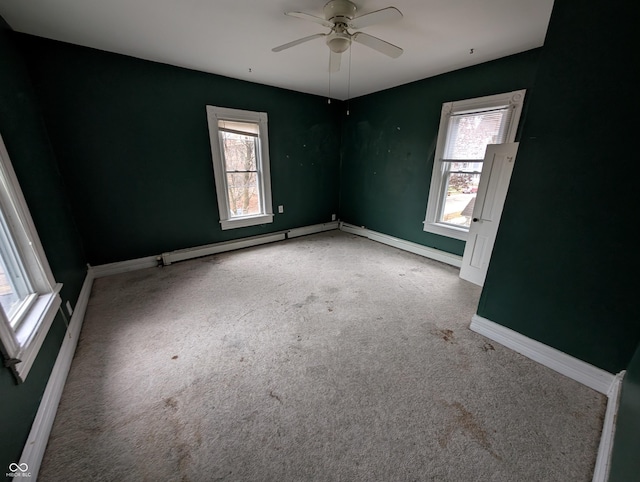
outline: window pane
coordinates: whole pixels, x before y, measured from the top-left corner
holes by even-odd
[[[234,217],[261,214],[262,210],[260,203],[260,198],[257,179],[257,173],[227,173],[227,181],[230,216]]]
[[[256,143],[257,137],[253,136],[221,131],[220,131],[224,151],[225,171],[257,171],[257,154]]]
[[[439,222],[447,223],[462,227],[469,227],[471,222],[473,210],[480,178],[480,174],[453,173],[448,175],[446,187],[446,194]]]
[[[503,143],[506,133],[505,127],[507,118],[508,108],[503,110],[455,115],[451,116],[444,157],[446,159],[483,159],[487,144]]]
[[[32,291],[14,245],[10,238],[8,228],[3,214],[0,210],[0,305],[10,322],[15,314],[19,309],[24,301],[28,298]]]
[[[10,320],[12,315],[20,301],[20,300],[6,277],[5,271],[2,260],[0,258],[0,304],[6,316]]]

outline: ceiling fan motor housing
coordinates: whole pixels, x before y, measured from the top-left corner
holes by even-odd
[[[351,1],[345,0],[333,0],[324,5],[324,12],[326,20],[333,22],[335,24],[347,24],[354,18],[357,8]]]
[[[357,8],[355,4],[347,0],[332,0],[325,5],[324,9],[325,19],[335,24],[333,29],[326,39],[326,43],[331,51],[335,53],[341,53],[347,50],[351,44],[351,36],[347,30],[348,23],[354,18]]]

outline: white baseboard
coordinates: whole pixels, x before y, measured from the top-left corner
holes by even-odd
[[[152,267],[158,266],[158,256],[149,256],[146,257],[129,260],[94,266],[91,268],[94,278],[98,278]]]
[[[556,371],[601,393],[608,396],[607,407],[592,482],[606,482],[608,478],[621,386],[625,371],[614,375],[560,351],[482,317],[474,315],[471,322],[470,329]]]
[[[485,336],[517,352],[589,387],[607,396],[615,380],[615,375],[605,371],[567,354],[523,335],[517,332],[475,314],[471,320],[470,330]]]
[[[339,224],[338,220],[333,222],[319,224],[297,228],[290,229],[287,233],[287,238],[297,237],[321,232],[326,231],[339,229]]]
[[[406,251],[460,268],[462,263],[462,256],[457,255],[433,248],[425,246],[398,238],[364,228],[340,222],[339,229],[343,231],[362,236],[375,241],[395,247],[402,250]]]
[[[31,474],[30,480],[37,481],[37,476],[45,451],[58,406],[76,348],[90,295],[94,277],[91,269],[89,269],[80,293],[64,339],[54,365],[25,445],[20,460],[20,465],[26,463]]]
[[[616,375],[608,394],[608,399],[604,422],[592,482],[606,482],[609,478],[610,465],[618,411],[623,378],[626,372],[622,371]]]

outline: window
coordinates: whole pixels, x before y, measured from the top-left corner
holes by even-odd
[[[207,106],[207,112],[221,229],[230,229],[268,223],[273,221],[270,181],[269,159],[267,129],[267,114],[265,113]]]
[[[62,286],[56,283],[49,266],[9,158],[4,142],[0,135],[0,337],[5,365],[11,367],[19,381],[24,381],[61,303],[59,292]]]
[[[424,227],[425,231],[465,240],[468,232],[477,191],[480,180],[486,147],[489,144],[500,144],[514,141],[525,93],[525,89],[502,94],[447,103],[443,105]]]

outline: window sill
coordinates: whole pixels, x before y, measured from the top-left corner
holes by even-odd
[[[57,311],[61,304],[61,299],[59,293],[62,287],[62,283],[57,283],[52,292],[38,297],[16,331],[16,340],[19,346],[19,352],[13,356],[21,361],[15,365],[16,374],[23,383],[26,378],[28,373],[35,360],[54,319]]]
[[[222,230],[226,230],[231,229],[265,224],[273,222],[274,214],[266,214],[262,215],[250,216],[243,217],[224,220],[220,220],[221,228]]]
[[[424,221],[423,223],[424,227],[423,229],[424,231],[464,241],[466,241],[468,237],[468,229],[454,227],[454,226]]]

